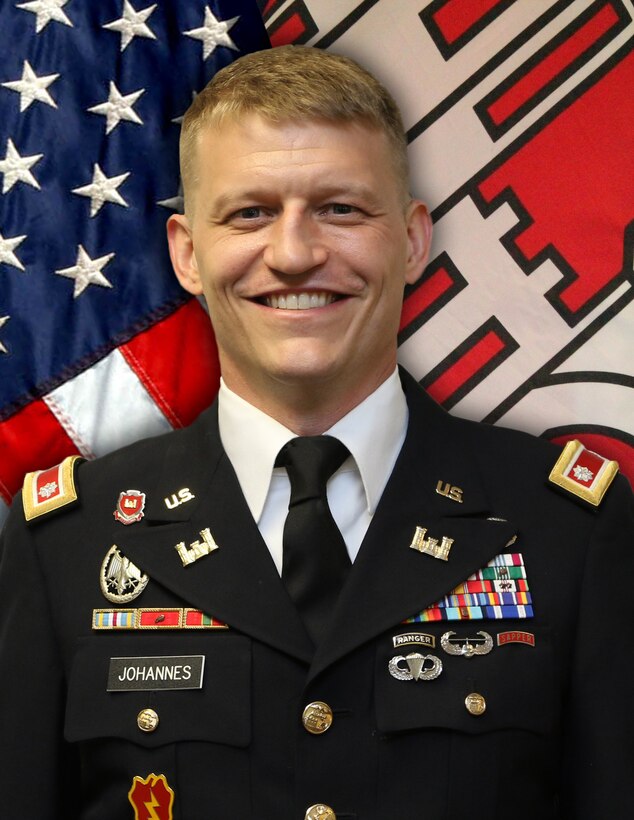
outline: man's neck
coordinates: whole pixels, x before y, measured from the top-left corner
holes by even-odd
[[[393,371],[393,366],[385,372],[377,372],[375,378],[356,385],[346,385],[339,389],[330,382],[276,382],[272,385],[266,385],[266,389],[237,377],[223,373],[223,378],[227,386],[240,397],[298,435],[305,436],[322,434],[363,401],[387,379]]]

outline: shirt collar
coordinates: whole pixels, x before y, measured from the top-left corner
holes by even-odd
[[[374,392],[327,431],[345,444],[358,468],[364,488],[369,512],[373,514],[391,473],[405,438],[408,418],[407,404],[396,369]],[[218,400],[218,414],[220,439],[237,475],[243,494],[255,521],[259,522],[268,492],[278,450],[296,435],[274,419],[253,406],[229,389],[221,378]],[[352,460],[348,458],[340,470],[353,469]]]

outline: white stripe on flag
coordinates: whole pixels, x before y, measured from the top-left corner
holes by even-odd
[[[157,435],[172,430],[171,426],[119,351],[115,349],[112,353],[85,371],[45,396],[44,400],[61,425],[83,455],[88,458],[98,457],[141,438]]]

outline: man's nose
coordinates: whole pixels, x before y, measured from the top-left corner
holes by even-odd
[[[327,250],[324,244],[319,227],[308,214],[289,213],[280,215],[271,227],[263,258],[266,265],[271,269],[279,273],[289,275],[298,275],[309,271],[323,264],[327,258]]]

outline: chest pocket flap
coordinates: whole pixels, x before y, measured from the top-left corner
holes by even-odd
[[[246,747],[251,738],[251,644],[247,637],[230,634],[184,634],[180,632],[171,634],[119,635],[97,635],[82,641],[75,656],[70,677],[65,723],[65,736],[68,741],[75,742],[107,737],[125,740],[148,747],[178,742],[203,741]],[[139,717],[147,709],[156,714],[155,726]],[[196,667],[202,667],[201,688],[183,688],[191,681],[198,685]]]

